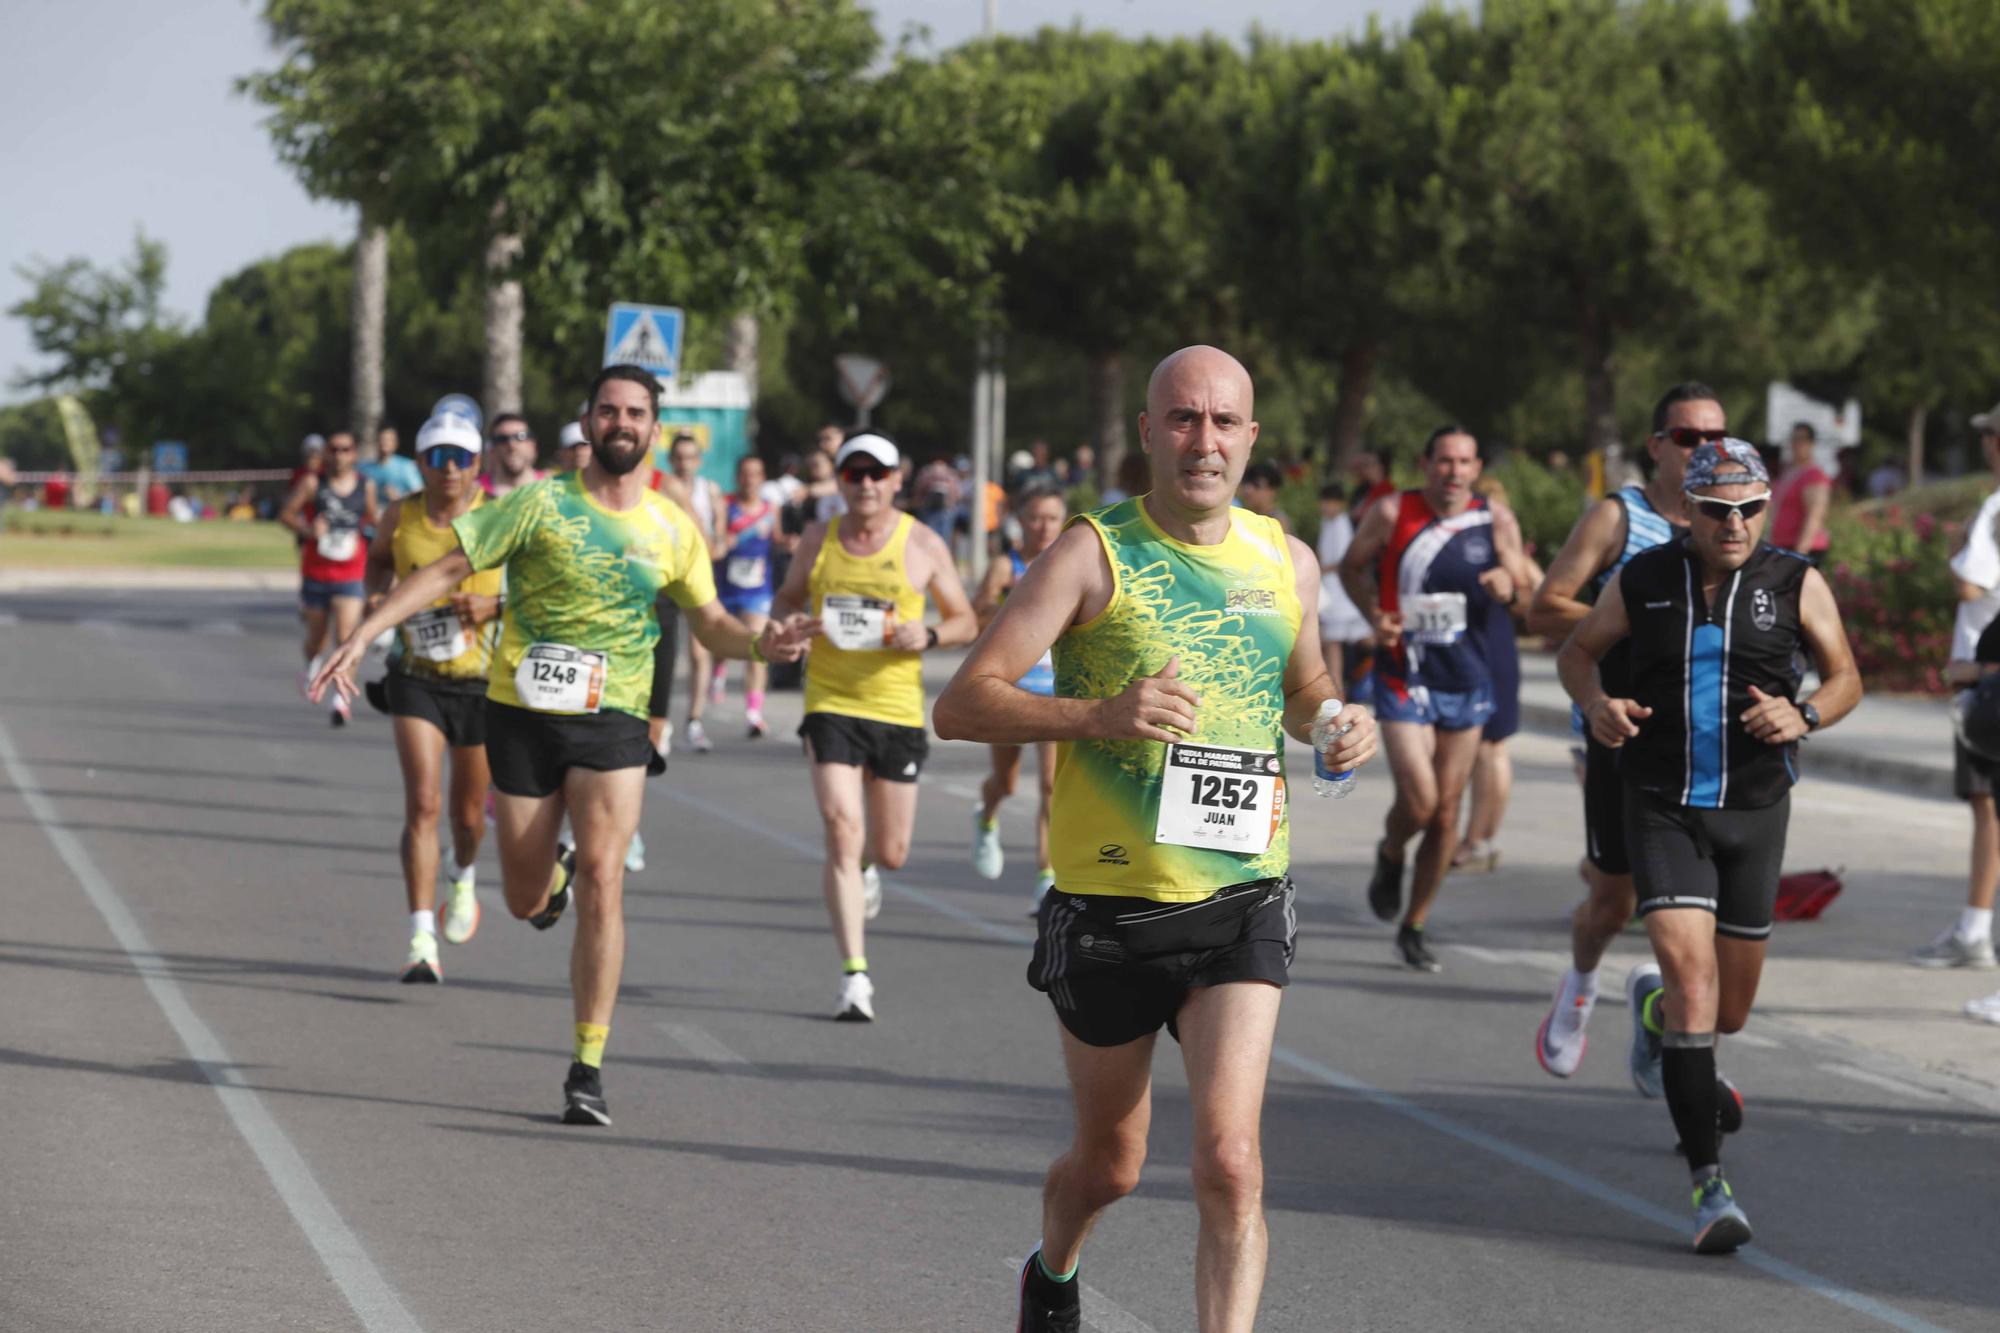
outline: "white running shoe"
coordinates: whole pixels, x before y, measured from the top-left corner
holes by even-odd
[[[1551,1009],[1537,1031],[1537,1058],[1544,1070],[1553,1076],[1567,1078],[1578,1068],[1587,1048],[1586,1027],[1596,999],[1595,990],[1587,994],[1579,992],[1575,986],[1577,975],[1573,968],[1567,969],[1557,988]]]
[[[874,987],[866,972],[858,972],[844,975],[833,1019],[843,1022],[871,1022],[876,1019],[873,1005]]]
[[[438,984],[442,979],[436,936],[426,931],[419,931],[413,936],[401,981],[405,984]]]
[[[863,866],[862,876],[864,920],[873,920],[880,914],[883,898],[882,884],[879,869],[871,864]]]
[[[673,743],[673,728],[670,723],[663,728],[660,740],[656,748],[662,758],[671,758]]]
[[[973,812],[974,830],[971,857],[973,868],[983,878],[991,880],[999,878],[1004,870],[1004,854],[1001,844],[997,821],[989,827],[985,822],[976,808]]]
[[[449,887],[441,923],[443,939],[449,944],[460,945],[469,941],[475,934],[480,921],[480,908],[473,881],[453,881]]]
[[[646,865],[645,845],[642,836],[635,830],[630,843],[625,861],[625,868],[628,872],[636,873],[644,870]]]
[[[1984,997],[1967,1002],[1963,1010],[1968,1017],[2000,1026],[2000,991]]]
[[[1996,967],[1996,955],[1991,937],[1968,939],[1954,925],[1929,944],[1913,952],[1909,960],[1913,965],[1933,969],[1956,968],[1990,969]]]
[[[713,746],[700,719],[691,719],[686,723],[685,734],[689,745],[696,754],[711,753]]]

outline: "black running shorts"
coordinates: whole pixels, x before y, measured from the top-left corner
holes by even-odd
[[[1636,884],[1638,915],[1671,909],[1700,909],[1714,914],[1718,935],[1761,942],[1771,935],[1774,905],[1788,833],[1789,792],[1769,806],[1751,809],[1705,809],[1689,807],[1630,787],[1626,792],[1626,832]]]
[[[441,731],[451,748],[482,747],[486,741],[486,682],[482,680],[464,685],[426,680],[391,669],[385,679],[386,710],[390,715],[416,718],[429,723]]]
[[[828,712],[807,713],[796,733],[807,742],[809,755],[815,762],[863,766],[879,780],[916,783],[928,754],[928,740],[925,728],[904,726]]]
[[[1586,839],[1586,856],[1590,864],[1606,874],[1623,875],[1632,873],[1626,840],[1625,809],[1625,787],[1619,768],[1618,754],[1587,734],[1585,740],[1584,816]]]
[[[1125,896],[1068,894],[1054,888],[1044,895],[1038,914],[1037,940],[1027,975],[1030,986],[1049,995],[1061,1022],[1077,1038],[1090,1046],[1116,1047],[1156,1032],[1163,1024],[1178,1041],[1177,1014],[1190,988],[1251,981],[1287,986],[1296,940],[1295,892],[1289,877],[1232,885],[1201,901],[1171,904]]]
[[[655,755],[645,720],[628,713],[609,711],[588,715],[563,715],[542,713],[488,700],[487,707],[487,748],[493,785],[500,792],[514,796],[541,798],[559,790],[571,768],[605,771],[650,767]]]
[[[1955,795],[1962,800],[1969,800],[1976,796],[1994,796],[1996,789],[1996,778],[2000,778],[2000,762],[1989,760],[1971,751],[1955,739],[1953,785]]]
[[[654,672],[649,701],[648,717],[655,719],[664,719],[670,716],[672,691],[678,655],[682,617],[679,607],[668,595],[661,593],[656,600],[656,615],[661,633],[654,649]]]

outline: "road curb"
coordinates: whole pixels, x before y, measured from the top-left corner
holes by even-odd
[[[294,569],[218,569],[194,567],[140,566],[78,566],[66,568],[18,568],[0,571],[0,593],[78,590],[164,590],[273,591],[296,590],[300,578]]]

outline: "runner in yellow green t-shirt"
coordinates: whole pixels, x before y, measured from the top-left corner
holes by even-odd
[[[511,913],[546,930],[576,901],[579,930],[571,961],[577,1039],[565,1093],[567,1123],[609,1125],[599,1071],[623,962],[622,887],[626,850],[639,821],[646,768],[655,760],[646,718],[658,627],[654,600],[663,591],[686,610],[693,632],[721,657],[796,659],[814,628],[806,616],[772,624],[756,637],[717,604],[706,548],[682,509],[648,489],[641,470],[658,432],[658,383],[637,366],[612,366],[597,375],[583,423],[593,448],[582,470],[531,483],[454,521],[459,547],[403,581],[324,665],[311,686],[316,698],[331,686],[351,696],[353,668],[373,635],[403,621],[478,569],[506,568],[507,602],[489,676],[487,746],[494,784],[504,892]],[[567,811],[577,845],[559,854],[557,833]]]

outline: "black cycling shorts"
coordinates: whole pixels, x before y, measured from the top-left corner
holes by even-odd
[[[828,712],[806,714],[797,732],[808,744],[808,753],[814,762],[864,766],[879,780],[916,783],[928,754],[927,730]]]
[[[586,715],[547,714],[488,700],[486,749],[494,788],[511,796],[541,798],[559,791],[570,768],[612,772],[628,768],[648,769],[656,760],[645,720],[628,713],[609,711]]]
[[[385,678],[384,689],[387,714],[424,720],[438,729],[452,748],[480,747],[486,743],[486,682],[482,680],[466,684],[432,681],[391,670]]]
[[[1691,807],[1629,787],[1626,793],[1626,831],[1636,883],[1638,915],[1671,909],[1703,909],[1715,915],[1718,935],[1761,942],[1770,936],[1789,823],[1789,792],[1769,806],[1751,809],[1707,809]]]
[[[1199,901],[1172,904],[1128,896],[1068,894],[1051,888],[1039,907],[1036,945],[1026,976],[1031,987],[1048,994],[1063,1025],[1083,1043],[1103,1047],[1123,1045],[1165,1028],[1178,1040],[1177,1014],[1192,987],[1251,981],[1287,986],[1296,943],[1295,893],[1289,877],[1236,884]]]
[[[1612,875],[1631,874],[1631,865],[1627,847],[1625,816],[1626,792],[1619,765],[1618,752],[1602,745],[1587,733],[1585,739],[1584,815],[1587,860],[1600,871]]]
[[[654,650],[654,672],[649,699],[648,716],[654,719],[664,719],[670,716],[672,691],[678,655],[682,615],[678,606],[668,595],[661,593],[656,600],[656,614],[661,634]]]

